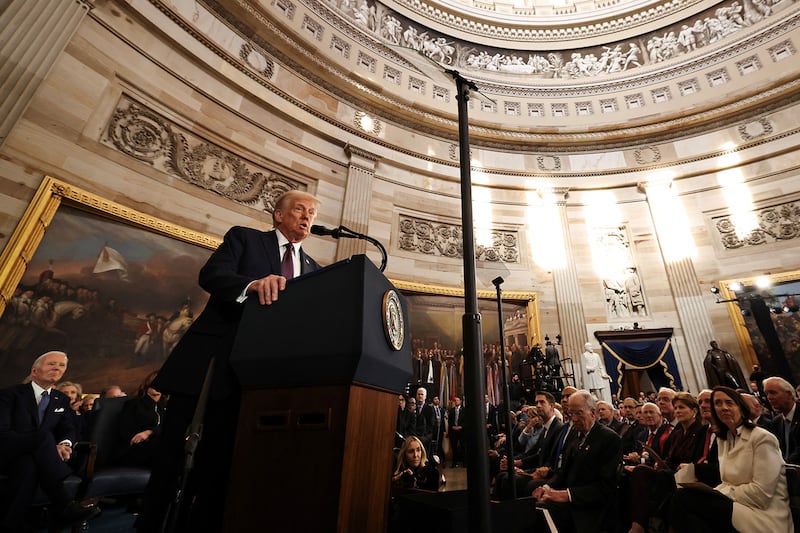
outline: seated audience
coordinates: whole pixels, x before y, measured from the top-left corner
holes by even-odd
[[[422,441],[414,435],[406,438],[397,456],[397,465],[392,477],[392,487],[403,489],[420,489],[432,491],[438,491],[440,479],[438,467],[433,461],[429,461]]]
[[[718,531],[746,533],[777,532],[790,533],[794,530],[789,505],[784,463],[776,437],[765,429],[755,426],[748,418],[749,407],[738,392],[728,387],[718,386],[713,389],[711,398],[713,409],[712,414],[717,436],[721,481],[714,489],[689,487],[679,489],[673,497],[670,515],[670,526],[672,531],[683,533],[702,533]]]
[[[659,455],[663,454],[663,446],[669,435],[672,426],[666,420],[661,414],[660,408],[655,404],[647,401],[642,407],[642,425],[646,428],[647,432],[640,435],[645,438],[643,442],[656,451]],[[630,471],[638,464],[653,464],[653,458],[649,456],[649,452],[639,450],[641,452],[632,452],[624,457],[626,462],[629,466],[624,467]]]
[[[716,435],[716,429],[713,425],[713,420],[711,404],[711,397],[712,391],[709,389],[703,389],[697,396],[698,403],[700,407],[700,416],[703,423],[706,427],[706,433],[704,441],[704,449],[703,454],[700,459],[695,462],[695,476],[701,482],[711,486],[715,486],[720,483],[718,453]]]
[[[566,436],[563,423],[556,417],[555,399],[550,392],[535,392],[535,406],[530,408],[529,420],[539,418],[541,422],[540,435],[533,447],[514,461],[515,471],[515,487],[518,495],[529,495],[536,487],[545,483],[547,479],[554,475],[555,456],[563,449]],[[495,494],[500,498],[509,498],[512,493],[509,481],[508,465],[505,459],[500,466],[502,471],[498,477]]]
[[[628,482],[632,523],[629,533],[644,533],[651,516],[658,512],[660,519],[662,510],[675,490],[674,473],[682,463],[695,463],[703,456],[706,429],[699,417],[699,405],[691,394],[679,391],[672,399],[675,415],[678,425],[666,441],[664,448],[663,464],[641,465],[634,467],[630,474]]]
[[[548,506],[559,533],[592,533],[606,530],[617,491],[617,472],[621,461],[620,438],[614,431],[597,422],[596,401],[589,391],[580,390],[571,394],[568,401],[568,411],[576,436],[565,454],[562,467],[549,483],[534,490],[533,497],[539,502]],[[551,503],[564,505],[550,506]]]
[[[77,437],[71,416],[70,399],[54,387],[66,371],[68,359],[64,352],[52,351],[42,355],[35,360],[32,366],[30,383],[17,385],[0,390],[0,472],[8,476],[13,490],[0,503],[0,531],[23,531],[27,528],[24,520],[26,512],[33,500],[38,485],[50,499],[51,508],[50,523],[55,526],[63,526],[91,518],[100,512],[96,507],[83,507],[77,502],[71,501],[64,488],[63,481],[72,471],[66,463],[72,455],[72,445]]]
[[[641,409],[634,398],[630,397],[624,399],[621,405],[625,422],[620,430],[620,434],[622,441],[622,449],[623,457],[627,459],[628,454],[641,452],[641,443],[647,439],[648,432],[647,428],[643,426],[636,415],[636,411]]]
[[[161,421],[164,414],[166,400],[159,391],[153,388],[151,384],[158,372],[152,372],[145,379],[138,389],[136,396],[126,401],[120,419],[120,455],[117,460],[121,464],[148,468],[152,466],[153,456],[157,448],[161,432]]]

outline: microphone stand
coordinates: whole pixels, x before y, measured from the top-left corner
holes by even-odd
[[[386,250],[382,243],[376,239],[367,235],[355,231],[341,225],[332,230],[322,227],[320,227],[318,235],[329,235],[335,239],[344,238],[354,238],[367,241],[376,246],[381,254],[381,262],[380,271],[382,272],[386,269],[388,255]],[[318,226],[313,226],[312,230],[319,227]]]
[[[501,377],[501,381],[503,392],[503,398],[506,408],[506,437],[507,459],[507,467],[508,477],[512,493],[512,500],[517,498],[515,475],[513,441],[513,432],[510,401],[510,393],[507,376],[507,363],[504,330],[504,324],[502,310],[502,296],[501,285],[504,281],[503,277],[498,277],[491,281],[496,288],[497,296],[498,324],[500,339],[501,361],[502,368]]]

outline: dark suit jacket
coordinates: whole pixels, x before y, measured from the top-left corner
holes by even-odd
[[[800,402],[798,402],[793,419],[790,425],[788,443],[788,452],[787,449],[787,443],[785,421],[784,417],[777,413],[766,428],[776,436],[786,463],[797,464],[800,462]]]
[[[523,469],[534,469],[541,466],[551,466],[553,463],[554,455],[556,450],[557,442],[564,425],[558,418],[554,418],[548,430],[539,440],[532,451],[528,455],[521,458]]]
[[[705,439],[708,426],[703,424],[699,419],[696,419],[686,432],[681,424],[676,427],[668,437],[664,446],[664,455],[662,456],[672,470],[677,470],[678,465],[682,463],[696,463],[703,455],[705,444]]]
[[[50,390],[50,399],[41,427],[38,421],[37,404],[31,384],[21,384],[0,390],[0,471],[22,455],[32,453],[34,443],[39,442],[35,434],[40,431],[51,432],[54,438],[53,454],[48,467],[58,473],[58,477],[64,477],[71,472],[69,468],[56,453],[55,444],[64,440],[69,440],[74,443],[77,437],[70,413],[70,401],[66,395],[54,389]]]
[[[420,414],[417,415],[417,435],[427,442],[434,438],[435,422],[435,417],[432,405],[428,403],[425,403],[421,410]]]
[[[647,439],[648,431],[646,427],[642,425],[637,421],[633,421],[622,428],[620,433],[622,442],[622,453],[625,455],[634,452],[640,453],[642,449],[641,443]]]
[[[621,463],[620,438],[613,430],[596,422],[587,435],[583,444],[579,446],[577,440],[568,453],[560,470],[550,484],[555,489],[569,489],[572,500],[568,508],[574,522],[575,530],[581,533],[601,532],[605,526],[606,514],[613,509],[613,503],[616,499],[618,470]]]
[[[165,393],[179,393],[198,396],[210,359],[215,355],[217,360],[212,396],[223,397],[238,391],[238,384],[228,361],[243,308],[236,300],[250,282],[268,275],[281,273],[281,256],[278,246],[278,240],[274,230],[268,232],[237,226],[227,232],[222,243],[212,255],[201,270],[199,276],[199,285],[211,295],[205,308],[173,350],[159,372],[152,386]],[[301,274],[309,273],[321,267],[300,248]]]

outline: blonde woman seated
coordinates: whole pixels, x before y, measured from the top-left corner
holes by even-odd
[[[717,430],[717,440],[721,482],[716,488],[690,487],[679,489],[673,496],[670,521],[671,531],[683,533],[729,532],[750,533],[791,533],[794,529],[790,511],[784,463],[777,439],[773,434],[762,428],[756,426],[748,419],[749,407],[740,394],[730,387],[718,386],[713,389],[711,398],[713,425]]]
[[[437,491],[439,487],[440,476],[437,465],[434,461],[429,461],[424,447],[420,439],[414,436],[410,436],[405,439],[397,457],[397,465],[392,478],[392,488],[409,489],[421,489],[433,491]]]

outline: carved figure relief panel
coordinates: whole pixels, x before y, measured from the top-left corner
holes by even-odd
[[[648,316],[648,311],[642,284],[633,256],[626,226],[622,225],[614,227],[592,228],[592,252],[600,256],[594,258],[596,264],[603,265],[602,288],[606,305],[607,318],[611,321]]]

